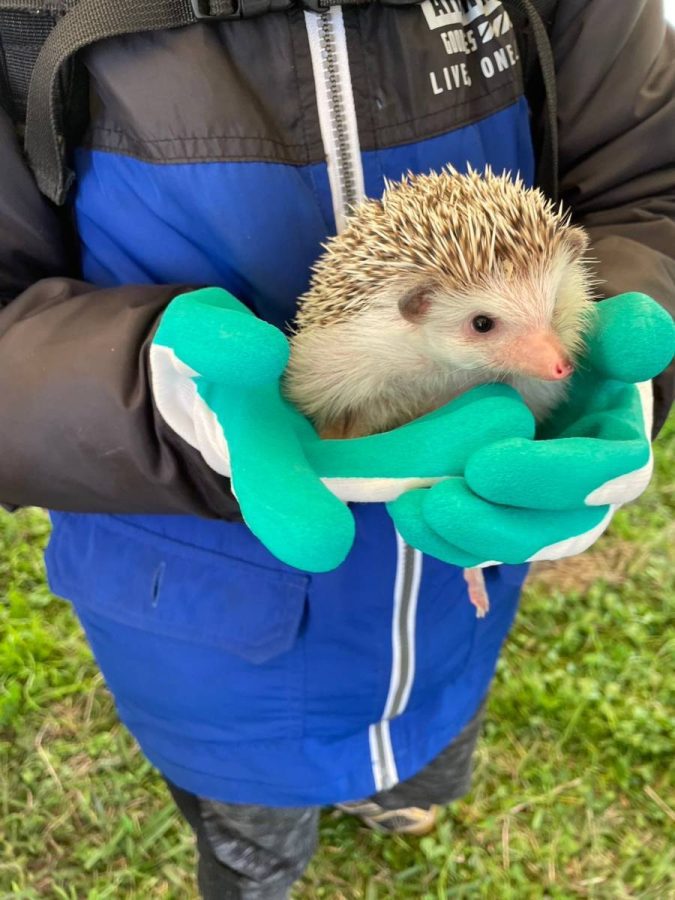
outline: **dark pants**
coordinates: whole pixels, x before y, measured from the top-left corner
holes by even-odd
[[[198,872],[199,889],[204,900],[286,900],[293,883],[302,876],[317,846],[319,807],[277,808],[255,805],[228,804],[199,798],[167,782],[176,803],[196,834],[199,855]],[[388,810],[414,806],[428,809],[433,804],[446,804],[466,793],[470,785],[473,752],[480,729],[483,707],[452,743],[418,774],[387,791],[381,792],[370,798]]]

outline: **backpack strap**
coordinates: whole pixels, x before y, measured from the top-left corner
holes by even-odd
[[[0,105],[13,121],[18,132],[22,134],[25,120],[28,91],[34,65],[42,46],[58,20],[67,10],[74,0],[31,0],[0,0]]]
[[[541,106],[542,118],[541,133],[536,140],[539,160],[536,179],[539,186],[554,201],[558,201],[559,189],[559,166],[556,75],[553,54],[548,34],[552,26],[559,0],[508,0],[508,5],[521,15],[527,28],[526,50],[524,56],[523,70],[526,92],[533,101],[534,111],[538,112],[537,107]],[[543,96],[540,104],[535,77],[538,66],[543,84]]]

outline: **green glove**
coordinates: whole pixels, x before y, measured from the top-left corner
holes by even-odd
[[[153,393],[159,411],[172,428],[200,452],[213,470],[232,479],[232,488],[239,501],[245,520],[272,552],[292,565],[305,564],[308,569],[332,568],[344,558],[353,542],[354,524],[349,509],[324,487],[304,458],[301,439],[310,426],[283,400],[277,386],[288,361],[289,346],[281,331],[260,320],[230,294],[218,289],[206,289],[179,296],[169,305],[160,322],[150,350]]]
[[[151,381],[157,409],[173,430],[199,451],[210,468],[230,478],[246,524],[274,555],[287,564],[309,571],[327,571],[342,563],[353,542],[354,522],[345,501],[378,502],[390,500],[412,488],[429,485],[449,475],[462,475],[468,458],[483,446],[509,438],[532,439],[534,420],[514,390],[502,385],[484,386],[433,413],[392,432],[351,441],[321,441],[310,423],[282,397],[279,381],[288,359],[288,344],[281,331],[258,319],[228,292],[213,287],[179,296],[167,307],[150,348]]]
[[[390,512],[403,538],[420,550],[463,567],[501,562],[516,564],[533,560],[561,558],[583,552],[605,530],[616,508],[643,493],[652,471],[651,436],[652,401],[649,380],[664,370],[672,359],[675,339],[672,318],[648,296],[633,293],[607,299],[598,305],[594,331],[588,338],[585,357],[572,379],[568,399],[540,428],[536,440],[517,438],[486,444],[468,459],[463,478],[449,479],[425,491],[411,491],[389,505]]]

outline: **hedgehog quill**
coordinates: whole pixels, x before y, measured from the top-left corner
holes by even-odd
[[[323,437],[349,438],[390,430],[435,409],[472,387],[491,382],[512,384],[540,422],[562,401],[580,349],[590,310],[594,283],[585,254],[588,242],[585,232],[575,225],[540,192],[505,174],[469,172],[465,176],[450,169],[387,184],[382,200],[367,200],[354,210],[343,233],[329,240],[313,271],[309,290],[300,300],[291,340],[291,356],[283,387],[290,400],[311,419]],[[487,612],[488,601],[481,569],[465,570],[470,597],[480,616]]]

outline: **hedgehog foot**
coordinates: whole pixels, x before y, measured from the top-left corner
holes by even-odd
[[[484,618],[488,613],[490,606],[489,597],[486,586],[482,568],[470,568],[463,571],[464,578],[467,584],[469,599],[476,609],[476,614],[477,618]]]

